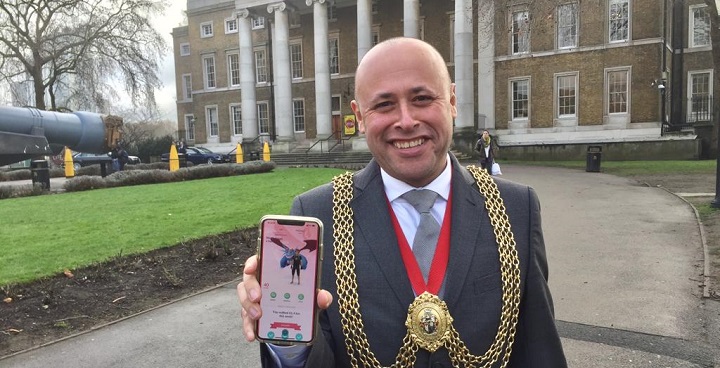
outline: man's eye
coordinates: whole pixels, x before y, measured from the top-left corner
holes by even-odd
[[[389,101],[378,102],[374,107],[376,109],[381,109],[386,108],[392,105],[393,104]]]
[[[414,97],[414,101],[421,103],[427,103],[433,101],[433,100],[432,96],[422,95]]]

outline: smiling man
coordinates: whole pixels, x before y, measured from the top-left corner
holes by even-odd
[[[350,103],[374,158],[363,170],[335,178],[332,182],[301,195],[294,200],[291,214],[318,217],[325,223],[322,284],[317,296],[322,333],[312,346],[281,347],[261,344],[263,367],[374,367],[394,365],[398,367],[471,367],[562,368],[567,366],[555,324],[552,301],[547,282],[548,271],[538,199],[533,189],[501,179],[495,179],[479,168],[463,168],[449,151],[456,108],[456,94],[443,58],[431,45],[415,39],[395,38],[378,44],[366,54],[357,69],[355,99]],[[255,340],[254,323],[264,312],[258,307],[262,292],[255,277],[257,258],[251,257],[245,264],[244,277],[238,288],[246,340]]]

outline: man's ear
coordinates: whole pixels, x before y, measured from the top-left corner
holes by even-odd
[[[365,134],[365,129],[362,116],[362,111],[361,113],[360,107],[357,101],[356,100],[352,100],[350,104],[356,118],[358,126],[358,129],[360,133]]]
[[[451,113],[453,118],[457,118],[457,100],[455,91],[456,87],[456,83],[451,83],[450,97]]]

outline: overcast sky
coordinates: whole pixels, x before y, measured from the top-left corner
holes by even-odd
[[[156,91],[156,98],[162,119],[177,121],[176,97],[174,67],[173,48],[173,43],[171,33],[173,28],[179,26],[184,20],[184,12],[186,8],[186,1],[180,0],[170,0],[164,16],[154,20],[155,27],[164,37],[168,45],[168,49],[166,54],[159,66],[159,76],[163,84],[163,88]]]

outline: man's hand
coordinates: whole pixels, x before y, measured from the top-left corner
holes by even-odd
[[[243,331],[247,341],[254,341],[256,337],[255,334],[255,323],[262,315],[262,310],[260,309],[261,289],[255,274],[257,269],[257,256],[253,254],[245,263],[243,274],[243,281],[237,285],[237,291],[238,297],[242,308],[241,313],[243,324]],[[331,305],[333,297],[327,290],[318,289],[317,294],[317,303],[319,308],[326,309]]]

